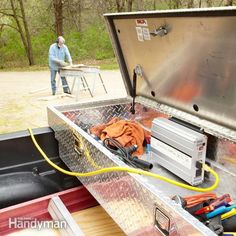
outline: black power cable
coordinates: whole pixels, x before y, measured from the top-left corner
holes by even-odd
[[[121,145],[118,141],[112,138],[107,138],[103,140],[103,145],[111,152],[116,155],[117,155],[122,158],[122,159],[125,163],[130,165],[136,168],[147,169],[152,169],[153,166],[152,163],[142,160],[137,157],[136,156],[132,157],[132,153],[137,150],[137,145],[134,145],[126,148]]]

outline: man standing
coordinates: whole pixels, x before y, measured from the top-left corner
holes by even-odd
[[[59,68],[66,65],[65,61],[68,61],[72,66],[72,59],[69,51],[66,45],[65,44],[65,39],[61,36],[59,36],[54,44],[51,45],[49,51],[49,65],[51,76],[51,83],[52,95],[55,95],[56,91],[56,80],[55,80],[57,72],[59,73]],[[61,80],[64,93],[70,93],[69,87],[65,77],[61,77]]]

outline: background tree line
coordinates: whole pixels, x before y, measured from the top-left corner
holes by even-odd
[[[28,65],[47,65],[48,50],[49,46],[55,39],[59,35],[63,35],[66,39],[66,44],[68,45],[75,63],[85,59],[94,60],[110,59],[114,57],[113,51],[110,42],[106,29],[103,17],[103,13],[134,11],[159,10],[168,9],[223,6],[232,6],[236,4],[233,0],[95,0],[22,0],[0,0],[0,68],[15,67],[20,67]]]

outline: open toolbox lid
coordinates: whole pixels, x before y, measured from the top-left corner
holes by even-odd
[[[135,70],[137,75],[136,88],[136,96],[140,96],[157,101],[158,103],[165,104],[178,110],[187,112],[235,130],[236,128],[236,82],[235,78],[236,74],[236,27],[236,8],[218,8],[160,11],[127,13],[107,14],[104,15],[107,23],[112,42],[120,67],[123,79],[125,83],[128,94],[133,96],[133,75]]]
[[[236,87],[233,81],[234,68],[235,60],[233,54],[235,50],[234,43],[236,14],[236,8],[210,9],[182,11],[148,12],[113,14],[106,14],[105,17],[128,94],[134,96],[133,83],[133,75],[138,74],[136,91],[137,99],[135,115],[130,110],[131,97],[101,101],[85,102],[48,108],[48,119],[50,127],[55,131],[55,136],[59,144],[60,157],[71,170],[79,172],[88,172],[112,166],[123,167],[127,165],[113,154],[88,132],[88,128],[108,122],[115,117],[127,120],[151,119],[150,115],[158,111],[158,117],[164,115],[164,106],[171,109],[166,113],[180,118],[178,114],[188,115],[182,120],[189,120],[192,125],[201,125],[208,137],[208,161],[221,178],[216,194],[220,196],[227,192],[235,203],[236,190],[235,179],[236,124],[234,120],[235,106],[233,99]],[[173,195],[188,196],[194,194],[189,190],[183,189],[140,175],[123,172],[112,172],[90,177],[78,177],[84,185],[118,224],[127,235],[160,235],[159,231],[169,235],[188,235],[192,234],[215,235],[212,231],[170,199]],[[159,166],[151,152],[146,152],[141,158],[152,162],[154,167],[151,171],[174,179],[176,178],[166,169]],[[211,174],[200,187],[209,187],[215,180]],[[91,153],[85,156],[85,151]]]

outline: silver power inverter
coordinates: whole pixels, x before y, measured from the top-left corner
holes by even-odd
[[[204,171],[202,167],[202,163],[205,163],[206,149],[207,139],[206,135],[200,133],[168,119],[164,118],[158,118],[153,120],[152,125],[151,136],[151,146],[152,154],[155,158],[156,162],[170,171],[192,185],[197,185],[202,183],[204,178]]]

